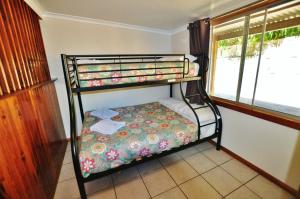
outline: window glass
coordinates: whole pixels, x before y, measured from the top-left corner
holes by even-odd
[[[213,52],[214,56],[213,63],[214,64],[213,79],[214,79],[213,84],[212,91],[215,96],[217,96],[229,99],[235,99],[237,86],[241,55],[243,37],[244,25],[244,17],[227,23],[213,29],[214,45]]]
[[[260,51],[262,35],[264,25],[265,11],[264,11],[250,15],[249,30],[247,45],[245,56],[244,70],[243,74],[241,92],[239,101],[244,103],[251,104],[255,85],[256,76],[258,65]]]
[[[268,22],[266,27],[268,31],[264,34],[264,42],[258,79],[254,104],[260,106],[274,110],[300,116],[300,19],[300,7],[298,6],[282,11],[282,10],[272,13],[268,18]]]

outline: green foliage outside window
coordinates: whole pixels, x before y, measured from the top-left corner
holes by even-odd
[[[269,46],[274,46],[278,47],[283,42],[281,41],[285,38],[290,37],[300,36],[300,26],[288,28],[272,31],[266,32],[264,35],[264,43],[263,50],[264,50]],[[229,58],[239,57],[240,55],[240,51],[238,47],[242,45],[242,37],[236,37],[234,38],[233,38],[221,40],[217,41],[218,49],[225,51]],[[259,49],[261,38],[261,33],[257,34],[253,34],[248,36],[247,49],[246,56],[248,57],[257,56],[259,53]]]

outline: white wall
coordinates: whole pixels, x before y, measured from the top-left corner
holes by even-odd
[[[189,54],[189,34],[188,30],[184,30],[184,31],[177,32],[177,33],[172,35],[171,40],[172,51],[175,52]]]
[[[223,118],[224,128],[223,127],[222,145],[275,177],[297,190],[299,186],[300,182],[300,132],[296,130],[261,119],[228,109],[221,107],[219,107]],[[173,53],[188,53],[189,49],[189,39],[188,32],[187,30],[172,35],[172,49]]]
[[[69,129],[69,115],[67,97],[60,56],[61,53],[70,54],[100,54],[153,53],[171,53],[171,37],[167,35],[162,34],[117,27],[88,23],[74,21],[63,19],[44,18],[41,22],[41,28],[47,57],[50,71],[52,78],[58,78],[55,84],[57,91],[59,103],[61,111],[66,134],[67,138],[70,136]],[[147,88],[139,89],[140,91],[135,90],[125,91],[124,90],[111,93],[97,94],[89,94],[83,96],[83,103],[87,105],[86,110],[94,109],[98,107],[108,106],[112,107],[128,105],[138,103],[150,102],[169,95],[169,87],[165,87]],[[78,113],[76,118],[79,118]]]
[[[258,118],[225,108],[219,106],[223,119],[224,126],[223,130],[222,145],[250,162],[289,185],[297,190],[300,183],[300,132],[294,129],[290,128],[274,123]]]

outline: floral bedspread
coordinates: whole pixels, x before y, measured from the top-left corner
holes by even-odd
[[[157,102],[146,104],[112,109],[120,113],[119,115],[114,117],[113,120],[126,122],[126,126],[115,133],[111,135],[107,135],[90,131],[90,126],[99,121],[99,118],[91,116],[90,112],[86,112],[82,130],[80,156],[81,169],[84,177],[86,177],[93,173],[104,171],[118,166],[123,164],[127,164],[136,159],[140,159],[145,156],[149,156],[188,143],[197,139],[197,126],[189,120],[180,115]]]
[[[182,78],[183,68],[172,68],[175,67],[182,67],[183,63],[173,62],[168,62],[164,63],[157,63],[156,65],[153,63],[127,64],[117,65],[119,64],[103,65],[83,65],[78,67],[79,77],[81,87],[89,87],[98,86],[119,84],[139,82],[160,80]],[[193,77],[198,75],[198,64],[191,62],[189,64],[189,71],[186,62],[185,73],[189,73],[184,77]],[[120,69],[124,69],[128,71],[99,72],[89,73],[80,73],[83,72],[100,71],[113,70],[117,70]],[[109,77],[113,77],[112,79],[92,80],[87,79],[103,78],[107,78]],[[165,75],[168,73],[182,73],[180,74],[171,74]],[[156,67],[157,68],[166,68],[164,69],[152,69]],[[139,76],[137,77],[124,77],[126,76]],[[147,70],[136,70],[139,69],[144,69],[147,68]],[[141,76],[146,75],[148,76]]]

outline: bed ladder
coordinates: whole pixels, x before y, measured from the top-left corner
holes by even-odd
[[[201,128],[205,127],[206,126],[215,124],[215,130],[214,135],[217,135],[217,139],[216,150],[220,150],[221,145],[222,125],[222,120],[221,115],[217,107],[212,101],[209,97],[202,85],[201,80],[194,80],[192,81],[196,81],[197,85],[196,93],[189,95],[184,94],[183,91],[182,86],[183,88],[183,82],[180,82],[180,90],[182,97],[183,100],[189,107],[193,112],[196,118],[198,126],[198,141],[200,138],[201,132]],[[202,109],[205,108],[210,108],[214,115],[216,121],[201,125],[197,114],[197,110]],[[188,101],[190,97],[196,97],[194,96],[199,96],[202,100],[204,103],[204,105],[199,105],[196,107]]]

